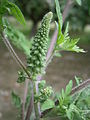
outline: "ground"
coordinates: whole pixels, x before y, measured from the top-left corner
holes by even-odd
[[[66,52],[62,53],[62,58],[57,58],[53,59],[52,63],[48,66],[47,72],[44,78],[45,79],[46,79],[48,84],[53,86],[54,90],[56,91],[60,91],[61,88],[66,86],[66,85],[70,79],[74,80],[75,83],[74,77],[75,75],[83,78],[83,80],[90,78],[90,48],[87,44],[86,46],[81,46],[87,51],[89,51],[86,54],[84,53],[79,54]],[[14,107],[11,103],[11,96],[10,98],[11,90],[13,89],[17,91],[19,91],[20,94],[23,93],[23,87],[22,83],[21,86],[16,83],[17,77],[17,71],[19,70],[19,66],[17,64],[12,58],[6,47],[5,47],[3,43],[1,43],[0,46],[0,119],[5,120],[12,120],[14,117],[16,120],[16,116],[18,115],[15,108]],[[17,50],[16,51],[20,57],[23,61],[25,64],[25,57],[22,53]]]

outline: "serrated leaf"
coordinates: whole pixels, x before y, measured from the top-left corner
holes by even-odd
[[[71,93],[73,84],[72,80],[71,79],[66,87],[65,94],[68,95]]]
[[[66,29],[65,30],[65,34],[67,34],[69,30],[69,22],[67,22]]]
[[[63,19],[60,6],[59,3],[59,1],[57,0],[55,0],[56,8],[57,15],[58,17],[59,22],[60,20],[60,26],[62,30],[63,20]]]
[[[10,10],[9,9],[10,14],[14,16],[18,21],[19,22],[24,25],[26,24],[24,17],[22,13],[18,7],[14,4],[10,2],[8,2],[7,9],[9,8]]]
[[[70,39],[69,35],[68,31],[69,33],[69,22],[67,22],[66,28],[64,34],[64,39],[66,40]]]
[[[85,51],[77,46],[76,44],[78,43],[79,39],[66,39],[68,40],[64,40],[64,42],[63,42],[58,46],[62,49],[61,50],[69,51],[76,52],[78,53],[81,52],[85,53]]]
[[[76,1],[81,7],[82,1],[81,0],[76,0]]]
[[[11,95],[12,97],[12,101],[14,105],[18,108],[21,107],[21,100],[19,96],[14,92],[13,91]]]
[[[55,106],[54,101],[50,99],[48,99],[42,104],[41,109],[42,111],[52,108]]]

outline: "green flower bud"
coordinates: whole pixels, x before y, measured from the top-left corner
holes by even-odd
[[[43,70],[44,72],[44,68],[46,64],[46,57],[48,45],[48,39],[50,27],[50,23],[53,16],[53,14],[54,13],[50,12],[48,13],[44,16],[42,21],[41,23],[41,27],[39,28],[37,33],[33,40],[32,47],[30,50],[30,55],[27,62],[28,64],[28,70],[30,71],[32,78],[34,75],[34,77],[38,75],[36,74],[41,74],[42,72]]]

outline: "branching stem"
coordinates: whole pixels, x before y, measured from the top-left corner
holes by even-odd
[[[1,35],[4,42],[6,46],[10,52],[12,56],[23,70],[25,71],[29,78],[30,78],[30,75],[25,66],[16,53],[11,45],[9,41],[3,31],[1,34]]]

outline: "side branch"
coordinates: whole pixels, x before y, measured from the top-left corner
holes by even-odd
[[[9,41],[5,35],[3,31],[1,34],[3,41],[10,52],[12,56],[23,70],[25,71],[29,78],[30,78],[30,75],[26,69],[25,65],[23,63],[18,56],[11,45]]]
[[[79,85],[73,88],[71,94],[72,95],[85,88],[90,85],[90,79],[87,80],[83,82]]]

